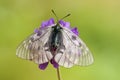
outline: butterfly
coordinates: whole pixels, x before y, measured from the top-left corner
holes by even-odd
[[[61,66],[68,68],[72,67],[73,65],[86,66],[92,64],[94,61],[93,57],[90,51],[86,45],[81,39],[78,35],[77,31],[73,31],[69,28],[68,27],[69,23],[63,21],[62,19],[57,21],[57,23],[54,23],[53,19],[48,20],[50,21],[44,22],[43,22],[41,27],[38,29],[36,29],[34,33],[33,33],[22,42],[17,48],[16,54],[18,57],[32,61],[38,64],[42,64],[48,62],[52,59],[54,59],[56,63],[57,63]],[[54,11],[52,11],[55,15],[56,15]],[[70,15],[65,16],[66,17]]]

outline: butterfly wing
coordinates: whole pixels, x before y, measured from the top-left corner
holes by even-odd
[[[66,62],[70,64],[74,64],[82,66],[86,66],[92,64],[93,62],[93,57],[90,51],[83,41],[76,35],[70,30],[66,28],[62,27],[63,28],[62,32],[63,36],[63,45],[66,47],[62,50],[63,52],[61,55],[61,57],[64,56],[67,61]],[[63,60],[64,61],[63,59],[61,58],[59,61]],[[68,68],[69,68],[69,66],[65,66]],[[65,67],[64,64],[63,66]]]
[[[64,41],[63,41],[66,47],[70,49],[67,49],[66,51],[67,55],[66,55],[69,59],[69,60],[75,64],[82,66],[86,66],[92,64],[94,60],[93,61],[93,57],[90,51],[84,42],[76,35],[71,31],[69,29],[65,28],[64,27],[63,32],[64,37],[67,37],[62,39],[64,39]],[[68,42],[66,45],[65,41],[69,41]]]
[[[66,49],[64,45],[62,45],[57,49],[56,53],[55,58],[54,58],[57,63],[61,66],[63,66],[67,68],[69,68],[73,66],[73,64],[66,55],[67,55],[66,51],[65,53]]]
[[[49,49],[49,45],[47,45],[48,43],[46,42],[48,42],[51,31],[51,27],[46,27],[48,28],[43,28],[45,29],[40,30],[40,34],[38,36],[38,33],[34,33],[31,35],[20,44],[17,49],[16,55],[21,58],[34,61],[35,63],[40,64],[47,62],[52,59],[53,56],[52,55]]]

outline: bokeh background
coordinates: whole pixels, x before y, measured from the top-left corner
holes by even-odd
[[[60,18],[64,16],[68,13],[71,13],[71,16],[63,20],[71,22],[71,26],[75,26],[79,28],[80,36],[90,49],[94,56],[95,61],[93,65],[86,67],[75,66],[69,69],[68,69],[61,67],[61,72],[63,80],[120,80],[120,0],[0,0],[0,80],[57,80],[56,69],[53,68],[52,65],[49,65],[46,70],[42,71],[43,70],[39,70],[38,65],[37,65],[32,62],[24,60],[21,59],[16,57],[15,52],[16,54],[16,48],[22,40],[24,40],[27,36],[33,32],[35,28],[39,27],[42,21],[47,20],[52,17],[56,17],[51,13],[51,9],[54,9],[56,13]]]

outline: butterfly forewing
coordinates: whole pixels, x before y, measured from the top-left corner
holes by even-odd
[[[64,44],[66,49],[65,49],[64,53],[65,55],[69,60],[70,61],[74,64],[82,66],[86,66],[92,64],[93,62],[93,57],[90,51],[83,41],[76,35],[71,31],[68,29],[63,27],[63,32],[62,30],[63,36],[63,44]]]
[[[52,55],[50,51],[49,50],[49,45],[46,45],[48,42],[52,27],[51,29],[51,27],[47,27],[47,28],[40,30],[40,34],[39,35],[36,33],[34,33],[31,35],[20,44],[17,49],[16,55],[21,58],[31,60],[38,64],[44,63],[47,62],[52,59],[53,56]]]

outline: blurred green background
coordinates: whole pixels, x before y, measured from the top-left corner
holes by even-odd
[[[34,29],[40,26],[41,22],[55,16],[51,13],[51,9],[54,9],[56,13],[60,18],[64,16],[68,13],[72,13],[70,14],[72,15],[64,20],[67,21],[71,22],[71,26],[75,26],[79,28],[80,36],[90,49],[94,56],[95,60],[94,64],[90,66],[86,67],[75,66],[69,69],[68,69],[61,67],[61,72],[63,80],[120,80],[120,0],[0,0],[0,80],[57,80],[56,70],[53,68],[51,64],[47,67],[47,69],[43,71],[38,69],[38,65],[37,65],[32,62],[24,60],[21,59],[16,57],[15,52],[16,54],[16,48],[21,41],[23,40],[30,34],[34,31]]]

